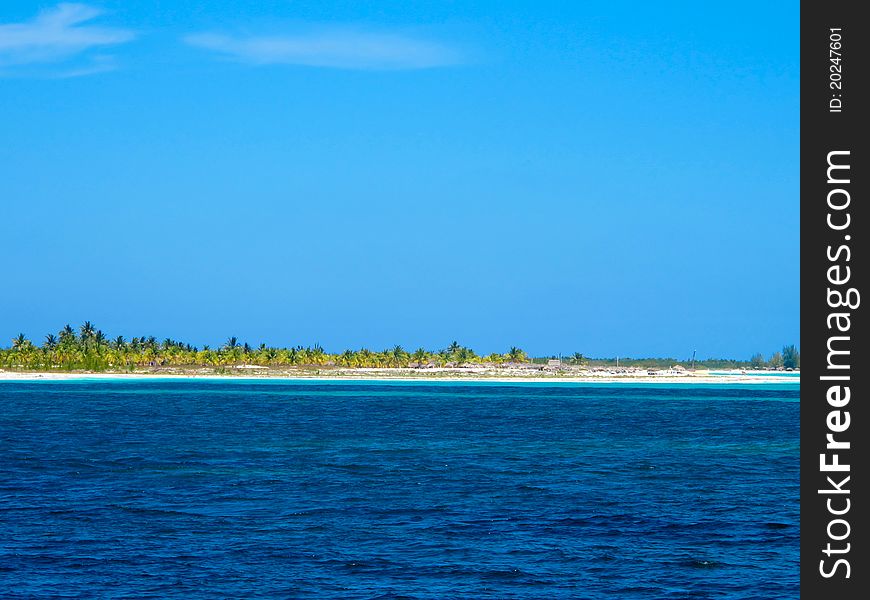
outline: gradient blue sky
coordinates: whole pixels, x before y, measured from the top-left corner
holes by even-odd
[[[154,335],[216,345],[232,334],[253,344],[321,344],[329,350],[366,346],[445,347],[453,338],[486,353],[517,344],[535,354],[581,351],[593,356],[747,356],[799,342],[799,22],[798,2],[420,2],[230,1],[148,2],[121,0],[72,5],[7,0],[0,5],[0,229],[3,245],[0,339],[4,345],[21,330],[36,340],[66,324],[90,319],[110,335]]]

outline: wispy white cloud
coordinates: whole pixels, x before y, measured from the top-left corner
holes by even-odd
[[[103,13],[97,8],[82,4],[62,3],[39,14],[28,22],[0,24],[0,67],[19,67],[29,65],[67,62],[82,59],[85,64],[72,66],[69,73],[90,71],[107,70],[105,58],[90,59],[84,55],[93,48],[122,44],[134,38],[135,33],[124,29],[95,26],[87,23]]]
[[[118,66],[114,57],[106,55],[98,55],[90,59],[85,63],[62,70],[51,75],[52,78],[61,79],[80,77],[117,70]]]
[[[233,36],[215,33],[202,33],[185,36],[184,41],[190,45],[214,51],[234,59],[257,65],[279,64],[366,70],[399,70],[432,68],[461,64],[463,57],[457,49],[445,44],[399,33],[365,31],[357,29],[325,29],[317,31],[299,34],[264,36]]]

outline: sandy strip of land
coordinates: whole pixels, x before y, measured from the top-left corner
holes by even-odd
[[[503,376],[471,373],[459,375],[445,374],[422,374],[409,376],[407,370],[397,368],[394,373],[348,370],[331,375],[320,373],[290,373],[255,375],[249,374],[177,373],[109,373],[61,372],[26,372],[0,371],[0,381],[59,381],[82,380],[134,380],[171,379],[221,379],[241,381],[275,380],[280,381],[362,381],[385,382],[452,382],[456,383],[475,382],[510,383],[630,383],[653,384],[800,384],[800,378],[792,376],[760,375],[751,373],[720,376],[699,373],[677,376],[650,375],[637,373],[615,375],[601,374],[578,376],[570,375],[544,374],[533,376],[521,376],[517,375]]]

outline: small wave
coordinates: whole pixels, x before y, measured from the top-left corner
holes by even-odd
[[[680,566],[698,569],[712,569],[724,566],[724,564],[717,561],[697,558],[691,558],[684,560],[678,562]]]
[[[573,527],[574,526],[585,526],[597,524],[594,519],[578,517],[566,517],[553,522],[553,524],[557,525]]]
[[[196,516],[196,513],[167,509],[138,507],[115,504],[110,504],[109,507],[135,514],[150,515],[160,515],[183,516],[185,517]]]
[[[550,490],[547,487],[524,484],[520,484],[516,489],[522,490],[540,492],[545,492]]]

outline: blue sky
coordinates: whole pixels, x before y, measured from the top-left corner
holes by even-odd
[[[799,342],[799,26],[798,2],[446,2],[112,1],[62,5],[12,0],[0,5],[0,233],[3,243],[0,337],[4,345],[20,331],[37,340],[66,324],[91,320],[109,334],[150,335],[216,345],[232,334],[253,344],[322,344],[325,348],[443,347],[454,339],[486,353],[518,345],[535,354],[581,351],[593,356],[747,356]]]

